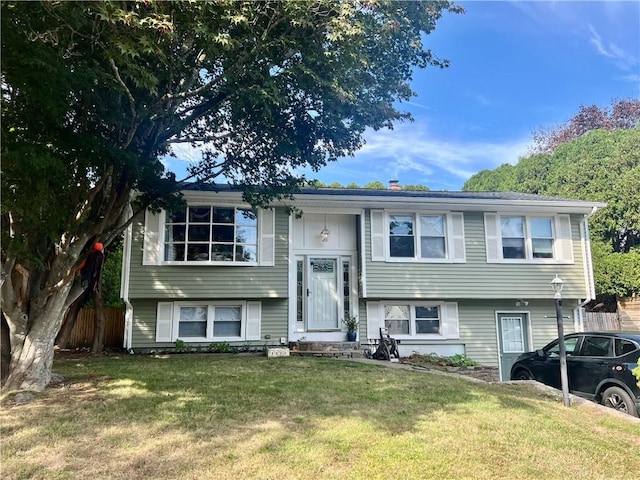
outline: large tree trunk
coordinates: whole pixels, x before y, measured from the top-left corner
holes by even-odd
[[[63,320],[65,311],[67,307],[66,303],[71,287],[71,281],[52,288],[41,289],[30,299],[28,311],[25,311],[23,301],[16,301],[13,295],[13,301],[3,297],[5,307],[3,311],[10,331],[9,337],[11,345],[11,361],[9,365],[9,373],[3,386],[4,390],[22,390],[41,391],[48,385],[51,378],[51,367],[53,363],[53,345]],[[12,285],[7,282],[3,284],[3,294],[13,291]]]
[[[46,295],[42,290],[38,296],[31,299],[29,315],[22,313],[17,308],[12,312],[5,312],[9,325],[13,324],[11,331],[11,359],[8,376],[3,388],[7,390],[20,390],[41,391],[49,384],[54,354],[54,341],[62,323],[65,311],[65,304],[71,288],[71,284],[66,284]]]

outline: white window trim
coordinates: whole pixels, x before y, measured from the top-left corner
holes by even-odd
[[[191,301],[159,302],[156,319],[156,342],[174,342],[179,339],[187,343],[202,343],[235,342],[254,340],[260,340],[261,302],[253,301],[206,301]],[[208,337],[179,337],[180,307],[201,306],[207,307],[207,327]],[[214,311],[216,307],[224,307],[226,306],[236,306],[241,308],[241,331],[240,336],[228,337],[212,337],[215,314]]]
[[[428,212],[416,212],[385,210],[383,216],[384,262],[393,263],[464,263],[466,260],[466,255],[463,250],[461,257],[456,258],[455,249],[455,239],[453,213],[440,211]],[[420,216],[440,216],[444,217],[445,229],[445,258],[420,257],[420,227]],[[414,257],[392,257],[390,253],[390,236],[389,226],[390,216],[395,216],[398,215],[412,216],[414,224]],[[464,245],[464,217],[459,213],[462,231],[461,237]],[[379,236],[375,231],[373,234]]]
[[[143,253],[142,265],[174,266],[229,266],[234,267],[275,266],[275,211],[271,209],[254,209],[257,214],[257,258],[255,262],[222,261],[164,261],[166,212],[162,211],[157,214],[147,211],[145,213]],[[234,208],[251,209],[249,205],[240,203],[218,202],[190,202],[187,206],[213,206]]]
[[[385,306],[390,305],[408,305],[410,308],[410,315],[409,334],[393,334],[393,339],[404,340],[437,340],[460,339],[459,328],[458,306],[456,302],[435,301],[426,301],[386,300],[377,302],[367,302],[367,329],[368,327],[367,337],[371,339],[379,338],[379,328],[385,328]],[[440,334],[416,334],[415,317],[415,306],[438,306],[440,313]]]
[[[170,261],[164,260],[165,256],[165,249],[166,245],[165,238],[167,219],[166,211],[163,211],[160,220],[159,242],[160,246],[160,265],[207,265],[250,266],[255,266],[259,264],[260,246],[260,225],[261,215],[259,209],[253,209],[251,206],[220,202],[193,202],[186,205],[186,208],[193,207],[212,207],[242,209],[255,211],[256,217],[256,261],[252,262],[228,261],[216,261],[212,260],[200,261],[187,260],[181,261]],[[236,246],[235,239],[233,245]],[[234,220],[233,226],[236,225]],[[212,244],[210,239],[209,244]]]
[[[573,264],[574,260],[572,251],[571,222],[569,215],[561,214],[554,214],[548,215],[536,214],[504,213],[499,212],[495,213],[485,213],[485,239],[487,247],[487,263],[519,264]],[[524,217],[525,258],[504,258],[501,227],[501,217]],[[534,258],[530,223],[531,219],[552,219],[553,244],[553,258]],[[561,232],[563,221],[569,230],[569,236],[563,236]],[[564,242],[569,242],[569,255],[562,252],[565,248]],[[495,250],[494,254],[490,254],[491,250]],[[488,224],[494,222],[493,227]]]
[[[217,342],[234,341],[241,341],[245,339],[246,333],[246,301],[236,302],[232,301],[216,302],[205,302],[189,301],[187,302],[174,302],[173,325],[173,331],[175,332],[176,340],[179,339],[187,343]],[[206,306],[208,311],[207,314],[207,337],[180,337],[179,333],[179,326],[180,322],[179,317],[180,308],[191,306]],[[240,307],[241,311],[241,331],[240,336],[234,337],[213,337],[214,312],[216,307],[233,306]]]

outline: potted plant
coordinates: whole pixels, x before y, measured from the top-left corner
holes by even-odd
[[[357,332],[358,328],[358,320],[357,316],[348,315],[342,319],[342,323],[347,327],[347,341],[353,342],[356,341]]]

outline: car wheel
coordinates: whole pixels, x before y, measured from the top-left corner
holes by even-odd
[[[638,413],[635,405],[632,399],[626,391],[619,387],[610,387],[604,391],[601,402],[603,405],[637,417]]]
[[[512,378],[512,380],[532,380],[534,379],[532,375],[531,375],[529,371],[522,369],[518,369],[515,373]]]

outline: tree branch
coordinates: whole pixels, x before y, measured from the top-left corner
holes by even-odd
[[[130,144],[134,136],[137,129],[136,118],[137,117],[135,105],[135,100],[131,92],[123,80],[120,75],[119,70],[114,61],[112,57],[109,57],[108,60],[111,67],[114,73],[115,77],[118,82],[123,88],[126,94],[129,101],[129,108],[131,116],[131,121],[128,134],[123,148],[127,148]]]

